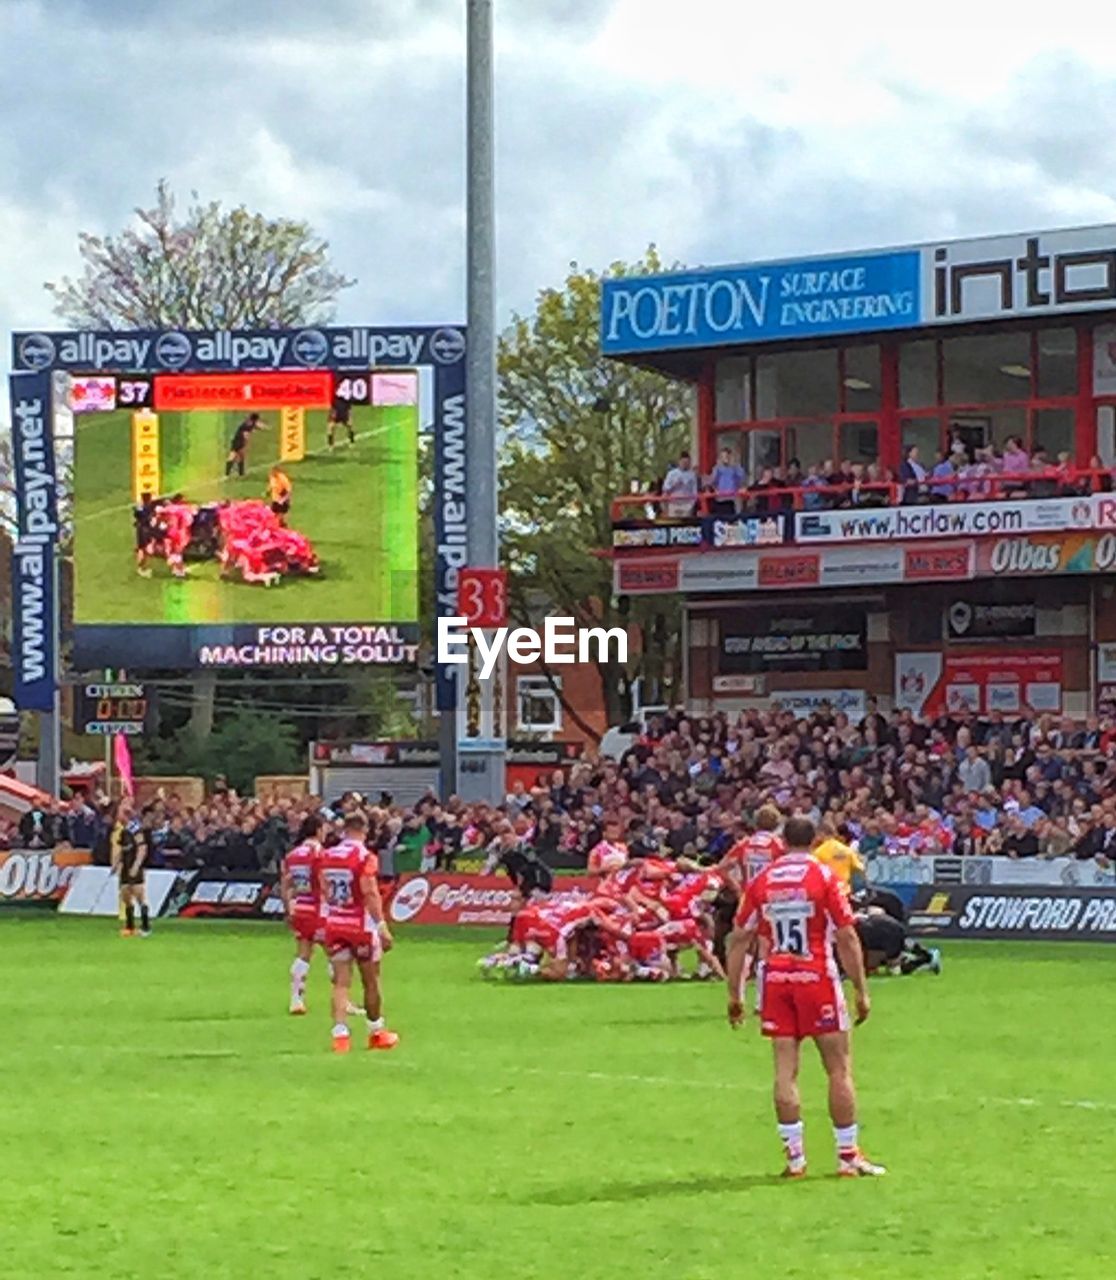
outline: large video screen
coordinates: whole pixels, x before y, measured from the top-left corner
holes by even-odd
[[[80,667],[146,668],[392,662],[413,661],[418,619],[418,491],[419,377],[411,370],[348,372],[313,369],[291,372],[74,376],[69,387],[75,434],[73,489],[74,565],[74,662]]]

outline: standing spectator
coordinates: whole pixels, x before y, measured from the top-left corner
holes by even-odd
[[[685,518],[694,514],[698,490],[698,478],[692,467],[692,462],[690,454],[685,452],[680,455],[676,465],[669,470],[663,482],[662,493],[665,500],[666,515],[671,518]]]
[[[970,744],[957,768],[957,776],[967,793],[982,793],[993,784],[989,763],[979,754],[978,747]]]
[[[932,482],[930,492],[933,497],[948,501],[953,499],[956,495],[956,488],[955,484],[956,472],[951,456],[942,451],[939,454],[931,473]]]
[[[907,448],[905,456],[899,467],[899,479],[904,488],[903,502],[907,504],[916,502],[924,495],[924,486],[927,476],[926,470],[919,458],[919,449],[917,445],[912,445]]]
[[[738,496],[745,483],[745,473],[742,467],[734,462],[732,449],[725,447],[720,450],[718,461],[709,478],[709,485],[714,495],[713,514],[733,516],[738,510]]]

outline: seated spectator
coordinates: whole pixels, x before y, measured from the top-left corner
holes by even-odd
[[[1007,496],[1018,497],[1026,495],[1026,486],[1021,482],[1014,479],[1026,475],[1030,469],[1030,457],[1023,445],[1020,437],[1009,437],[1005,444],[1004,450],[1000,460],[999,471],[1005,482],[998,489],[997,496],[1003,497]]]
[[[1038,856],[1039,844],[1035,831],[1027,827],[1019,816],[1008,819],[1006,834],[1003,840],[1003,854],[1013,858],[1026,858]]]
[[[44,805],[35,805],[23,814],[19,822],[20,847],[27,850],[51,850],[66,839],[64,825],[57,811],[57,803],[52,799],[48,799]]]
[[[823,492],[826,481],[819,464],[811,464],[802,482],[803,494],[803,509],[809,511],[816,511],[825,509],[830,505],[828,495]]]
[[[762,469],[758,478],[747,490],[749,497],[748,506],[750,511],[758,515],[766,515],[773,514],[778,506],[778,498],[767,491],[778,488],[773,469],[768,467]]]

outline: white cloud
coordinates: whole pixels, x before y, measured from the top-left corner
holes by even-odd
[[[1018,9],[948,0],[914,16],[891,3],[789,4],[762,9],[725,0],[535,0],[497,5],[499,294],[503,313],[529,307],[537,288],[558,281],[571,258],[598,267],[657,242],[668,259],[711,263],[1116,218],[1109,172],[1109,122],[1116,111],[1116,24],[1098,25],[1093,0],[1064,0],[1050,20],[1035,25]],[[167,0],[155,7],[132,0],[25,0],[0,7],[0,329],[45,324],[50,310],[40,282],[76,270],[76,232],[117,229],[164,174],[182,191],[306,217],[331,241],[338,267],[361,281],[343,301],[343,320],[434,321],[463,316],[464,30],[459,0],[338,0],[324,24],[313,7],[290,0]]]

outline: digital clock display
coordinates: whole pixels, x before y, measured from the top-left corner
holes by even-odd
[[[136,735],[144,733],[153,705],[144,684],[88,684],[75,689],[74,725],[76,730],[85,734],[102,736],[117,734]]]

